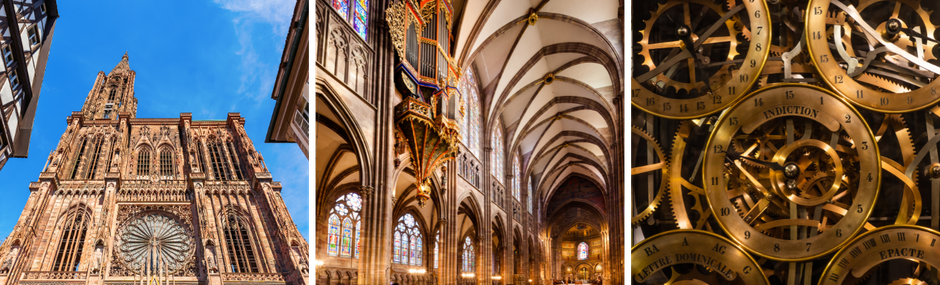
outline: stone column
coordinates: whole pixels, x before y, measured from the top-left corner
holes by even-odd
[[[372,63],[367,72],[371,88],[367,88],[371,93],[372,103],[376,107],[376,116],[375,137],[365,139],[374,141],[375,152],[367,156],[374,158],[370,165],[361,165],[363,173],[362,180],[363,187],[362,230],[360,238],[360,254],[357,284],[388,284],[390,276],[391,255],[392,204],[389,199],[394,192],[395,182],[389,181],[393,156],[393,139],[394,125],[392,120],[394,107],[391,103],[391,97],[395,96],[393,74],[395,52],[391,40],[388,24],[385,20],[385,11],[391,0],[379,0],[371,2],[369,14],[373,20],[368,28],[369,44],[374,51]]]
[[[625,164],[625,152],[622,143],[621,133],[623,135],[625,121],[623,112],[618,112],[615,127],[616,132],[613,137],[611,145],[613,156],[613,160],[611,173],[612,179],[610,179],[608,195],[609,201],[608,209],[613,209],[609,215],[609,225],[606,234],[606,244],[608,244],[606,260],[608,265],[605,269],[605,276],[610,276],[609,281],[612,284],[623,284],[624,265],[624,239],[618,238],[612,239],[608,237],[619,237],[624,236],[624,214],[618,210],[624,208],[624,179],[623,168]],[[613,100],[617,110],[625,110],[623,95],[623,90],[620,90]]]

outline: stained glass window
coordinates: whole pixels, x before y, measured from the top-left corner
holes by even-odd
[[[465,237],[465,241],[463,246],[462,265],[462,272],[470,272],[474,271],[474,248],[469,236]]]
[[[353,0],[353,7],[349,6],[349,0],[332,0],[334,9],[337,11],[342,18],[350,22],[350,23],[357,34],[364,39],[366,39],[368,18],[368,8],[369,0]]]
[[[586,260],[588,257],[588,244],[584,242],[581,242],[578,247],[578,260]]]
[[[334,207],[330,210],[328,226],[328,238],[327,251],[329,256],[336,256],[343,257],[358,258],[359,250],[359,240],[361,223],[359,213],[361,209],[361,197],[355,193],[350,193],[339,197],[336,201]]]
[[[359,255],[359,244],[360,230],[361,220],[356,222],[355,244],[355,258],[358,259]]]
[[[438,231],[435,235],[434,257],[434,269],[438,268],[439,252],[440,235],[440,231]]]
[[[364,39],[366,39],[366,32],[367,14],[368,0],[354,0],[356,4],[355,7],[355,16],[353,19],[353,26],[356,33],[360,35]]]
[[[492,163],[491,169],[493,170],[492,173],[496,178],[497,182],[498,181],[503,181],[504,173],[503,169],[504,163],[503,136],[500,122],[501,121],[497,120],[494,128],[493,145],[493,149],[491,152],[492,159]],[[507,184],[501,182],[503,186]]]
[[[333,7],[337,10],[339,14],[343,19],[347,19],[348,9],[348,0],[333,0]]]
[[[329,219],[329,228],[328,233],[329,231],[328,242],[328,254],[331,256],[338,256],[338,243],[340,228],[340,224],[339,219],[336,214],[332,214]]]
[[[520,183],[522,176],[520,169],[520,161],[518,156],[515,156],[513,167],[513,171],[514,179],[513,177],[512,187],[513,195],[517,201],[521,201]]]
[[[408,255],[409,249],[409,245],[408,247],[409,241],[409,237],[410,236],[402,234],[402,239],[401,264],[407,264],[409,259],[409,253]]]
[[[395,263],[400,263],[400,254],[401,236],[399,232],[395,232],[394,235],[394,241],[393,262]]]
[[[527,201],[528,211],[531,215],[533,211],[533,202],[532,204],[533,198],[533,194],[531,190],[528,190],[528,188],[530,187],[526,186],[528,195],[527,197]]]
[[[352,230],[352,224],[350,219],[346,218],[343,222],[343,230],[341,248],[341,255],[347,257],[351,255],[351,250],[350,252],[351,246]]]
[[[394,233],[395,243],[393,263],[397,263],[407,265],[414,265],[418,266],[422,265],[423,239],[417,223],[413,216],[409,213],[405,213],[399,220]]]
[[[458,86],[459,89],[464,99],[464,108],[465,114],[459,118],[461,122],[462,132],[462,138],[465,145],[476,157],[480,158],[480,141],[479,137],[480,133],[480,120],[482,116],[480,112],[480,103],[477,91],[477,85],[471,68],[467,68]]]

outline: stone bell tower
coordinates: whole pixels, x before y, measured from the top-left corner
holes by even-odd
[[[116,119],[119,112],[128,112],[131,118],[136,117],[137,104],[137,100],[134,96],[134,83],[136,72],[130,69],[128,56],[126,52],[119,63],[114,67],[110,73],[106,74],[100,70],[93,87],[86,98],[82,111],[85,118],[92,119]]]

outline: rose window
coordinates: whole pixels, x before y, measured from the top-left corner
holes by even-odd
[[[134,272],[146,274],[172,274],[182,268],[192,253],[192,239],[185,229],[175,220],[166,216],[156,214],[152,214],[137,218],[126,225],[121,236],[120,252],[122,261]]]

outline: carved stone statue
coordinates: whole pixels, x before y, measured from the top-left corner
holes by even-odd
[[[95,251],[94,256],[90,265],[91,274],[99,274],[100,272],[100,264],[102,252],[102,248],[100,247],[96,247]]]
[[[5,274],[9,273],[10,269],[12,265],[12,258],[7,258],[3,263],[1,268],[0,266],[0,274]]]
[[[207,248],[206,252],[206,256],[207,272],[211,274],[219,273],[218,272],[218,268],[215,261],[214,256],[214,248],[215,247],[211,246]]]
[[[15,259],[18,252],[19,248],[18,246],[14,246],[11,250],[6,259],[3,262],[1,267],[0,265],[0,274],[5,274],[9,273],[12,267],[12,264]]]

